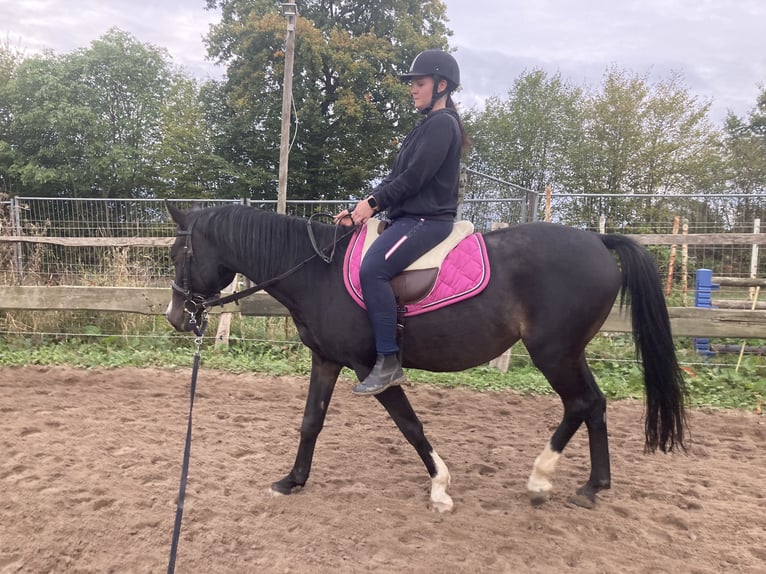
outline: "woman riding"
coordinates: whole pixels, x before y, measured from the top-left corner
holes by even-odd
[[[377,211],[386,211],[391,223],[373,243],[364,257],[360,271],[360,281],[369,320],[374,334],[377,354],[376,363],[367,377],[351,390],[357,395],[374,395],[405,381],[396,335],[397,305],[390,281],[400,272],[450,234],[457,213],[460,160],[467,137],[450,94],[461,84],[458,64],[450,54],[441,50],[426,50],[415,57],[408,73],[399,76],[402,81],[410,82],[415,108],[424,116],[402,142],[391,171],[369,195],[358,202],[352,210],[345,210],[334,217],[337,224],[364,225]]]

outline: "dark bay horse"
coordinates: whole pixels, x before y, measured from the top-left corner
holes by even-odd
[[[593,506],[598,492],[611,486],[605,399],[586,362],[584,349],[608,316],[619,292],[629,297],[634,341],[642,360],[646,388],[645,441],[646,451],[685,449],[684,381],[676,359],[668,315],[657,271],[649,252],[624,235],[600,235],[554,224],[529,223],[484,234],[492,275],[487,288],[479,295],[440,310],[408,318],[402,341],[404,367],[433,371],[459,371],[488,362],[521,339],[532,360],[562,399],[564,413],[560,424],[535,461],[527,487],[535,504],[545,501],[553,487],[550,480],[563,449],[584,422],[588,431],[591,466],[590,476],[570,500],[584,506]],[[271,486],[273,492],[286,495],[307,483],[314,451],[339,373],[346,365],[362,380],[372,368],[376,356],[373,336],[364,310],[345,292],[342,274],[342,254],[350,240],[345,236],[337,246],[339,256],[328,263],[315,256],[305,220],[234,204],[185,212],[168,206],[179,233],[171,251],[175,269],[173,296],[165,316],[178,331],[190,330],[190,318],[200,319],[201,300],[215,296],[239,273],[258,283],[277,277],[303,261],[303,266],[264,290],[289,309],[302,341],[312,352],[312,369],[296,458],[289,474]],[[431,478],[431,504],[440,511],[451,510],[454,504],[446,490],[450,480],[449,469],[430,444],[403,388],[396,386],[376,396],[423,461]],[[329,250],[339,233],[335,225],[312,223],[314,243]]]

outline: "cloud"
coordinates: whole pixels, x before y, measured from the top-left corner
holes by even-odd
[[[678,73],[692,94],[704,101],[713,100],[712,117],[721,121],[729,108],[743,116],[754,106],[762,84],[766,81],[766,35],[762,30],[766,17],[766,4],[758,0],[739,0],[727,2],[700,2],[696,0],[583,0],[576,2],[565,0],[538,0],[534,2],[509,2],[505,0],[446,0],[449,27],[455,32],[450,44],[457,48],[456,57],[463,67],[464,92],[477,102],[489,95],[504,95],[520,71],[539,68],[550,74],[560,72],[562,77],[578,85],[598,86],[607,69],[612,65],[655,80],[668,78],[671,73]]]
[[[14,46],[29,54],[50,50],[56,53],[66,53],[89,45],[114,27],[133,35],[138,41],[167,49],[174,63],[196,77],[203,78],[209,77],[220,78],[224,71],[207,59],[203,38],[209,31],[209,26],[219,20],[218,12],[205,10],[203,0],[108,0],[70,0],[66,2],[54,0],[24,0],[23,2],[0,4],[0,33]]]
[[[520,72],[539,68],[550,74],[561,73],[563,78],[577,85],[597,88],[610,65],[654,79],[667,78],[669,73],[679,73],[692,94],[704,101],[713,99],[712,118],[721,121],[729,108],[742,117],[752,109],[766,79],[766,33],[762,32],[766,16],[766,3],[761,0],[619,0],[537,0],[523,3],[506,0],[446,0],[448,24],[455,34],[449,41],[461,66],[464,89],[459,96],[466,106],[480,105],[488,96],[505,96]],[[203,37],[220,17],[216,11],[206,11],[203,0],[27,0],[0,3],[0,35],[29,54],[49,49],[59,54],[86,47],[114,26],[133,35],[138,41],[166,48],[175,63],[194,76],[220,78],[225,71],[207,60]]]

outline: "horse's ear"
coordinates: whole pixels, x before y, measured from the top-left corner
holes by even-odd
[[[184,229],[186,228],[186,212],[181,210],[176,207],[165,198],[165,205],[172,219],[177,225],[179,228]]]

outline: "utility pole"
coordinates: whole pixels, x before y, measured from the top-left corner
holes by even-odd
[[[277,212],[282,214],[286,213],[288,161],[290,142],[290,124],[292,100],[292,86],[295,44],[295,24],[297,16],[297,5],[293,3],[281,3],[281,14],[287,18],[287,33],[286,40],[282,106],[280,147],[278,193]]]

